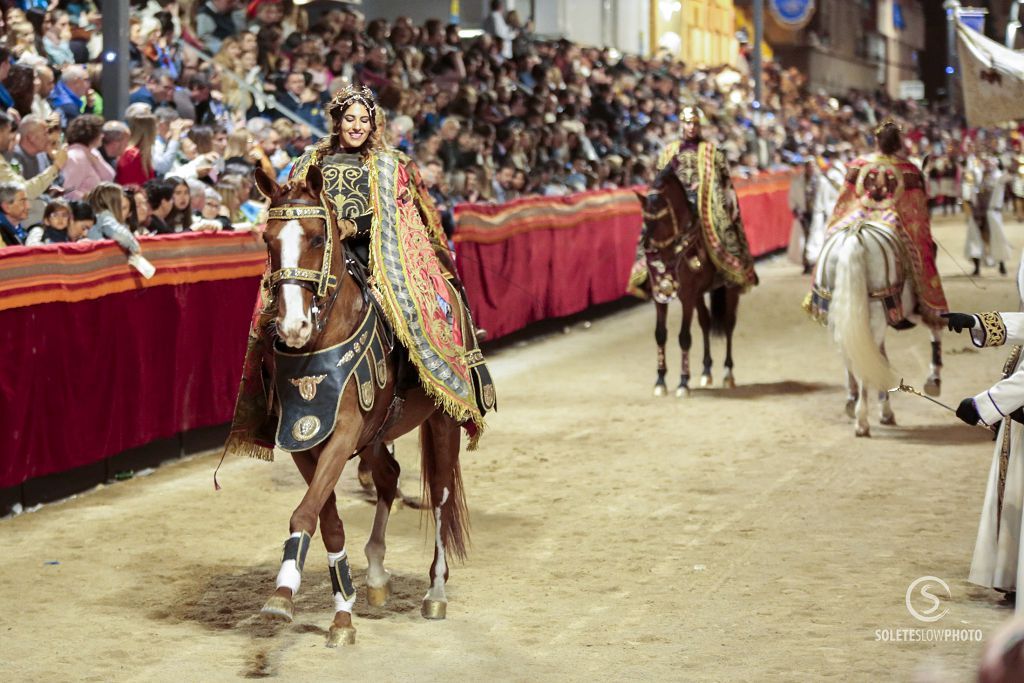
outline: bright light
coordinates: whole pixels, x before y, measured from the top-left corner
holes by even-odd
[[[664,21],[669,21],[672,17],[672,16],[681,11],[682,7],[682,3],[675,0],[659,0],[658,6]]]
[[[473,39],[478,37],[484,34],[484,31],[480,29],[459,29],[459,35],[460,39]]]
[[[949,75],[955,74],[954,73],[955,69],[951,66],[947,66],[945,69],[945,73]]]
[[[110,63],[116,61],[117,57],[117,53],[112,51],[107,52],[103,55],[104,61]]]

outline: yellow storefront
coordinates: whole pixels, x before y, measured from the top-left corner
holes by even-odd
[[[738,46],[735,36],[735,11],[732,0],[651,0],[651,49],[653,53],[665,52],[691,65],[706,65],[737,64]]]

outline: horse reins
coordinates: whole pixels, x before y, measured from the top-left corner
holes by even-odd
[[[647,210],[646,201],[642,207],[642,215],[644,222],[661,220],[668,216],[672,223],[672,235],[662,240],[656,240],[652,238],[646,238],[645,250],[652,251],[659,251],[678,243],[673,250],[678,260],[682,259],[685,255],[698,240],[699,234],[693,231],[684,232],[680,230],[678,219],[675,212],[668,201],[663,199],[666,205],[659,211],[652,213]],[[661,192],[655,193],[661,198]],[[693,226],[694,220],[690,220]]]
[[[318,332],[322,327],[322,317],[333,301],[337,291],[338,279],[331,271],[334,248],[334,231],[330,215],[320,202],[300,199],[290,199],[287,206],[272,206],[268,209],[267,220],[287,220],[318,219],[324,221],[325,245],[321,268],[317,270],[296,267],[292,268],[282,268],[272,272],[268,279],[268,286],[272,292],[281,284],[295,284],[312,292],[314,297],[312,308],[314,323]],[[329,293],[331,298],[326,305],[321,305]]]
[[[299,199],[288,199],[286,205],[272,206],[268,209],[267,220],[297,220],[313,218],[323,220],[325,228],[325,243],[324,254],[320,270],[301,268],[282,268],[272,272],[268,279],[268,285],[272,293],[279,284],[295,284],[312,292],[314,299],[312,310],[316,332],[320,332],[338,293],[338,279],[331,271],[334,249],[334,225],[331,215],[321,202]],[[351,457],[370,444],[383,439],[385,433],[400,417],[405,399],[399,387],[407,370],[407,363],[400,357],[396,366],[394,381],[394,394],[382,421],[369,442],[356,450]],[[365,303],[376,310],[380,321],[387,320],[381,305],[370,292],[370,287],[365,270],[342,240],[341,247],[346,270],[359,286]],[[394,352],[396,344],[395,336],[389,325],[383,324],[385,353]],[[329,299],[323,307],[319,305],[329,294]]]

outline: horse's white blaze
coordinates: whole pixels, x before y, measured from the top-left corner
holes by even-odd
[[[297,333],[303,322],[308,322],[308,317],[303,306],[301,286],[294,284],[282,284],[281,289],[285,306],[285,316],[281,324],[281,333],[286,337]],[[300,224],[296,219],[286,222],[279,235],[279,240],[281,244],[281,268],[298,268],[301,251],[301,243],[304,233]]]

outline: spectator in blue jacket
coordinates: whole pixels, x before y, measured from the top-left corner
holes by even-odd
[[[282,104],[312,126],[324,131],[325,127],[322,110],[318,101],[309,102],[304,100],[303,96],[309,83],[307,73],[292,71],[286,77],[284,81],[284,90],[279,99]]]
[[[51,92],[49,100],[51,105],[60,116],[62,129],[66,127],[73,119],[82,114],[85,106],[86,96],[90,88],[90,83],[87,70],[84,66],[76,65],[70,65],[63,70],[60,80]]]

